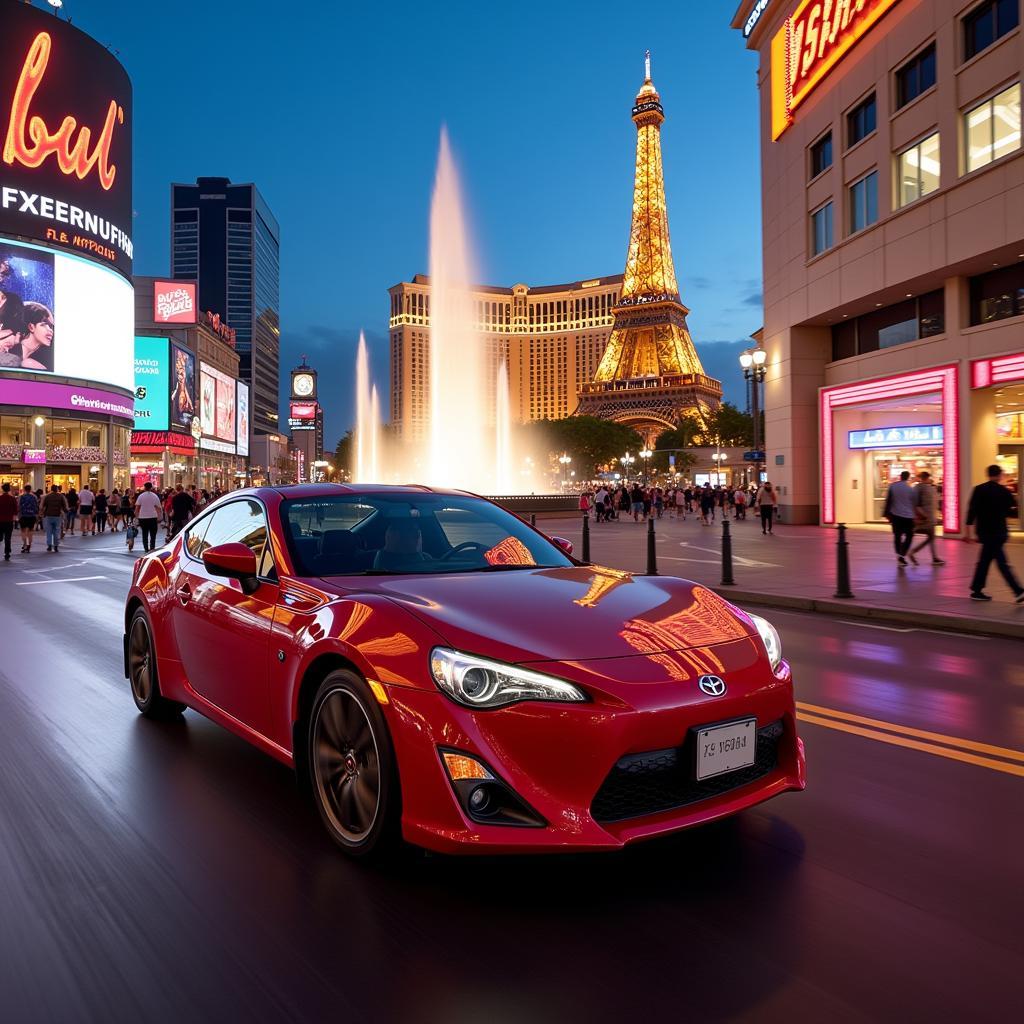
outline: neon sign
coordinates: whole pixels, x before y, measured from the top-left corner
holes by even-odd
[[[943,441],[943,429],[941,425],[926,425],[924,426],[909,426],[887,427],[862,430],[852,430],[848,432],[848,448],[853,449],[875,449],[911,447],[923,447],[941,446]]]
[[[767,7],[770,0],[757,0],[752,11],[744,25],[743,32],[744,38],[748,38]]]
[[[28,168],[39,168],[49,156],[54,155],[61,171],[66,175],[75,175],[82,181],[95,168],[103,190],[109,190],[114,183],[118,169],[109,162],[115,124],[124,124],[124,110],[112,99],[109,104],[105,122],[90,154],[91,130],[85,126],[79,127],[74,117],[66,115],[57,131],[51,134],[41,116],[29,114],[31,103],[44,77],[53,44],[48,32],[39,32],[28,51],[15,91],[3,154],[3,161],[11,166],[17,162]]]
[[[777,140],[793,121],[793,113],[842,58],[863,36],[899,0],[803,0],[772,39],[771,52],[772,139]]]

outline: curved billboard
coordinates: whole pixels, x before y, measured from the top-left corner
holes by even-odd
[[[103,46],[63,20],[25,3],[6,3],[0,6],[0,36],[5,56],[0,67],[0,234],[19,236],[76,253],[111,267],[129,279],[132,271],[132,100],[130,80],[117,59]]]

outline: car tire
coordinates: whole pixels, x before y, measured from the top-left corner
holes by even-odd
[[[150,719],[165,720],[180,716],[185,709],[183,704],[165,698],[161,695],[157,673],[155,647],[148,619],[141,607],[133,615],[128,628],[127,659],[128,677],[134,702],[142,715]]]
[[[331,672],[318,687],[308,718],[307,751],[310,789],[322,821],[335,843],[348,855],[355,858],[378,858],[401,847],[400,826],[400,785],[393,745],[384,715],[366,683],[354,672],[339,669]]]

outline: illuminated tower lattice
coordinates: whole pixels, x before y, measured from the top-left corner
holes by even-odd
[[[650,446],[657,435],[687,416],[705,416],[719,405],[722,392],[721,383],[705,375],[686,323],[687,308],[681,303],[671,254],[659,132],[666,117],[650,74],[650,52],[645,61],[645,80],[637,96],[631,117],[638,129],[631,230],[621,298],[615,310],[613,331],[594,380],[583,387],[577,412],[627,424],[642,432]]]

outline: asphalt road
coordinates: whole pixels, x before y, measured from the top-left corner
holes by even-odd
[[[110,538],[85,538],[0,565],[0,1018],[4,1021],[346,1021],[508,1022],[670,1020],[997,1021],[1018,1015],[1024,960],[1024,889],[1020,867],[1024,838],[1024,668],[1020,643],[851,624],[809,615],[773,613],[795,671],[809,765],[809,786],[723,823],[607,856],[471,860],[413,856],[379,869],[351,864],[333,849],[285,768],[191,712],[180,723],[154,724],[137,716],[121,668],[121,611],[132,559]]]

